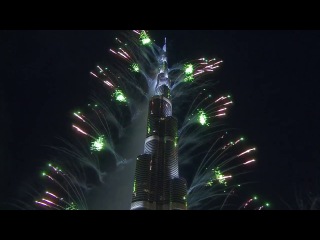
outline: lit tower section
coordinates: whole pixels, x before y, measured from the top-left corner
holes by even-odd
[[[150,99],[147,124],[147,135],[145,141],[144,154],[137,157],[132,199],[131,210],[187,210],[187,205],[186,200],[187,188],[185,179],[179,177],[178,159],[177,130],[177,120],[172,115],[172,106],[170,92],[170,81],[168,77],[168,69],[166,49],[166,43],[162,49],[162,53],[159,59],[159,71],[157,77],[157,82],[155,88],[155,95]]]

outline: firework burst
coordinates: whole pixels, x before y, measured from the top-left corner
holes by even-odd
[[[129,196],[133,185],[133,168],[129,163],[136,159],[137,152],[125,153],[123,145],[132,126],[132,122],[137,121],[143,123],[147,132],[146,121],[147,103],[151,96],[155,95],[155,87],[157,83],[158,64],[161,57],[162,48],[158,47],[150,37],[149,32],[142,30],[134,30],[125,32],[115,39],[115,46],[105,52],[114,56],[114,61],[106,65],[98,65],[95,70],[91,71],[90,75],[99,85],[89,104],[81,110],[73,113],[74,121],[72,127],[81,147],[72,142],[67,142],[65,147],[54,148],[65,155],[68,161],[61,161],[61,167],[70,166],[67,171],[62,171],[60,167],[53,164],[48,165],[49,171],[43,172],[43,176],[49,184],[45,191],[35,202],[38,207],[44,209],[63,209],[68,210],[90,208],[86,201],[86,197],[94,187],[110,185],[108,176],[117,174],[127,166],[131,166],[130,173],[126,180],[130,190],[124,195]],[[246,147],[244,138],[233,134],[232,130],[226,128],[222,121],[233,102],[230,95],[220,95],[213,93],[214,82],[210,75],[220,68],[222,60],[215,58],[208,59],[203,57],[174,65],[169,71],[170,87],[174,114],[178,117],[179,126],[178,137],[175,143],[179,150],[179,158],[181,169],[181,175],[186,177],[189,183],[187,200],[189,209],[203,209],[222,208],[227,205],[227,200],[243,183],[240,177],[245,173],[252,170],[250,166],[256,161],[252,154],[256,149],[252,147]],[[94,184],[89,184],[88,170],[92,172],[97,176],[98,181]],[[115,163],[115,167],[111,169],[103,165],[111,159]],[[130,196],[126,201],[130,203]],[[147,133],[142,132],[142,137]],[[131,144],[138,140],[134,139]]]

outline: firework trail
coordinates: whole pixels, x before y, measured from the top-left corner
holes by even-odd
[[[64,155],[65,161],[59,160],[60,166],[68,170],[63,171],[53,164],[48,165],[50,171],[42,173],[52,188],[47,188],[35,202],[36,207],[43,209],[129,209],[131,198],[133,183],[135,159],[143,150],[144,139],[147,131],[147,114],[148,102],[151,96],[155,95],[155,87],[157,83],[157,76],[161,70],[159,66],[162,49],[154,43],[147,31],[142,30],[124,31],[119,37],[115,38],[115,46],[106,50],[106,54],[111,54],[115,59],[108,65],[98,65],[95,70],[89,72],[91,77],[99,86],[91,98],[91,102],[84,108],[73,113],[74,121],[72,128],[79,143],[65,141],[65,147],[53,148]],[[187,199],[189,209],[212,209],[216,208],[223,209],[227,204],[229,198],[240,186],[241,177],[245,173],[252,170],[250,166],[256,161],[251,154],[257,149],[245,146],[243,137],[234,135],[232,129],[227,129],[221,119],[226,116],[229,108],[233,103],[230,95],[219,95],[212,92],[215,83],[209,76],[221,67],[222,60],[216,58],[208,59],[203,57],[174,65],[169,70],[174,115],[178,118],[179,128],[176,144],[179,149],[179,158],[181,169],[181,175],[186,177],[189,183],[189,187]],[[126,187],[106,191],[111,185],[115,186],[122,181],[126,181]],[[111,201],[116,202],[122,198],[121,206],[106,206]],[[100,206],[88,204],[88,199],[97,202],[101,201]],[[98,180],[89,182],[93,175]]]
[[[88,209],[84,193],[80,186],[78,185],[79,181],[75,176],[65,172],[61,170],[58,166],[54,166],[50,163],[48,164],[49,170],[48,168],[49,172],[42,172],[42,176],[48,179],[50,183],[51,187],[54,189],[55,193],[51,192],[50,190],[46,190],[44,195],[41,199],[34,201],[38,206],[43,208],[59,210],[73,210]]]
[[[247,200],[241,205],[239,209],[246,210],[265,210],[271,207],[271,206],[269,202],[265,202],[261,201],[261,199],[256,195],[253,196]]]

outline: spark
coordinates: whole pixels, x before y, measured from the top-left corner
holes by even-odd
[[[224,100],[226,97],[223,96],[219,98],[215,101],[215,103],[219,101]]]
[[[203,110],[199,110],[198,115],[198,120],[201,125],[208,125],[207,121],[207,117],[204,111]]]
[[[193,65],[191,64],[185,64],[184,69],[185,67],[185,74],[187,75],[191,75],[194,71]]]
[[[133,63],[132,65],[131,63],[130,70],[133,72],[139,72],[140,71],[139,66],[137,63]]]
[[[236,156],[238,157],[250,152],[256,150],[256,148],[251,148],[253,149],[249,149],[243,152]]]
[[[214,180],[216,180],[221,184],[225,185],[226,186],[227,184],[226,179],[231,178],[232,178],[232,175],[223,175],[220,169],[218,168],[216,169],[212,169],[213,177],[211,178],[210,179],[206,184],[206,186],[213,186]]]
[[[51,168],[53,168],[56,173],[57,173],[61,172],[62,174],[62,170],[57,167],[52,166],[49,162],[48,166]]]
[[[121,48],[118,49],[121,50],[123,53],[124,54],[129,58],[131,58],[129,54]]]
[[[114,39],[120,43],[123,43],[117,38]]]
[[[109,48],[110,51],[116,55],[118,54],[114,51],[115,50],[110,49]]]
[[[248,164],[252,162],[255,162],[257,160],[253,159],[251,160],[249,160],[242,164],[244,164],[244,165]]]
[[[50,207],[51,209],[51,206],[44,203],[43,202],[35,201],[35,203],[46,206],[46,207]]]
[[[219,61],[213,64],[214,65],[224,62],[222,61],[223,60]],[[211,61],[211,60],[210,59],[210,61]]]
[[[142,45],[146,45],[151,43],[151,40],[145,31],[143,31],[145,30],[141,31],[140,36],[140,40],[142,44]]]
[[[53,181],[55,181],[50,175],[46,175],[47,177]]]
[[[194,80],[194,76],[192,75],[187,75],[189,76],[185,76],[184,81],[187,82],[192,82]]]
[[[120,52],[117,53],[123,57],[123,58],[127,59],[129,58],[122,53]]]
[[[125,96],[121,90],[117,89],[114,93],[113,96],[116,100],[117,101],[122,102],[126,102],[127,100]]]
[[[213,66],[214,65],[209,65],[204,68],[212,68]]]
[[[205,71],[200,71],[194,74],[192,75],[194,76],[198,75],[204,72]]]
[[[104,72],[103,71],[103,69],[99,66],[96,67],[100,70],[100,73]]]
[[[79,132],[85,135],[90,136],[89,134],[85,132],[81,129],[78,127],[74,125],[71,126],[73,127]]]
[[[245,203],[243,208],[246,208],[249,204],[249,203],[253,201],[253,198],[250,199]]]
[[[59,197],[58,197],[52,193],[47,191],[46,190],[46,194],[47,194],[55,198],[59,199]]]
[[[103,82],[105,83],[105,84],[112,88],[114,88],[114,85],[108,81],[107,80]]]
[[[63,207],[57,204],[56,204],[53,202],[44,198],[41,200],[44,201],[56,206],[59,207],[63,208]]]
[[[64,209],[66,210],[78,210],[78,209],[75,203],[71,202],[71,204],[69,204],[69,206]]]
[[[104,136],[101,136],[99,137],[91,143],[91,145],[90,150],[95,151],[101,151],[105,146],[105,141]]]
[[[90,74],[96,77],[97,79],[98,77],[98,76],[92,72],[90,72]]]
[[[80,119],[84,122],[86,122],[83,118],[76,113],[74,113],[75,116]]]
[[[241,141],[244,141],[244,138],[241,137],[241,138],[235,141],[235,145],[236,144]]]
[[[224,116],[226,115],[226,113],[223,113],[215,115],[215,117]]]
[[[228,102],[222,105],[226,105],[234,103],[231,101],[229,102]]]

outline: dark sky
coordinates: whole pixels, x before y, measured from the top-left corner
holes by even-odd
[[[221,91],[230,93],[235,103],[228,118],[230,125],[239,129],[252,145],[257,146],[256,190],[260,195],[274,203],[274,209],[289,209],[281,202],[281,198],[295,208],[295,189],[305,192],[317,191],[320,169],[319,126],[320,119],[318,94],[320,43],[320,31],[302,30],[174,30],[150,31],[149,33],[161,46],[163,37],[167,37],[169,56],[169,65],[177,61],[205,56],[216,56],[224,60],[222,67],[214,77],[221,82],[217,86]],[[108,50],[113,44],[117,31],[79,30],[1,30],[0,35],[0,68],[1,72],[0,91],[0,144],[1,193],[0,201],[5,202],[18,194],[24,182],[33,178],[49,155],[45,146],[55,144],[56,138],[71,135],[71,114],[74,109],[87,103],[91,89],[89,73],[98,64],[107,62]]]

